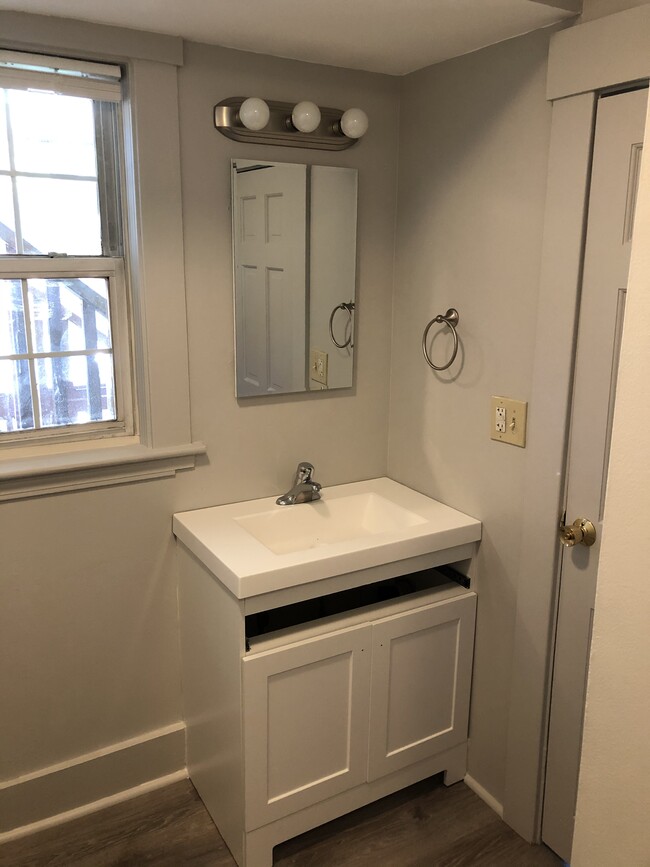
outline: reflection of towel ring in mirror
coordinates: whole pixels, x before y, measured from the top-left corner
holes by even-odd
[[[335,346],[342,349],[349,347],[353,349],[353,312],[355,309],[355,305],[353,301],[346,303],[344,302],[333,308],[329,320],[329,331],[330,337]],[[346,324],[349,328],[349,332],[344,343],[339,343],[334,336],[333,329],[333,323],[335,315],[338,310],[344,310],[348,312],[349,320]]]
[[[425,359],[429,366],[433,369],[439,371],[449,368],[455,359],[458,351],[458,337],[456,327],[459,321],[459,315],[457,309],[451,308],[443,315],[441,314],[433,318],[427,325],[424,331],[422,341],[422,348]],[[451,356],[448,362],[441,366],[434,365],[429,355],[427,348],[427,339],[430,328],[435,323],[445,323],[451,329],[453,337],[453,348]]]

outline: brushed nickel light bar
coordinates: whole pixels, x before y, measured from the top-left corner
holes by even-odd
[[[266,101],[256,97],[232,97],[219,102],[214,109],[214,123],[218,131],[232,140],[250,143],[330,150],[340,150],[348,148],[364,135],[368,127],[368,116],[361,109],[353,108],[343,111],[332,108],[319,107],[313,102],[304,101],[296,104],[274,101]]]

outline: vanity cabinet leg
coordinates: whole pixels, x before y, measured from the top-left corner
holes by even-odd
[[[467,771],[467,744],[462,744],[449,752],[449,760],[446,768],[444,772],[444,782],[445,786],[450,786],[463,780]]]
[[[244,839],[244,851],[245,855],[242,867],[272,867],[273,863],[273,848],[275,841],[264,831],[268,830],[263,827],[257,830],[245,834]]]

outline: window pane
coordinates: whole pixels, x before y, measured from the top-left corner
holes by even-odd
[[[28,279],[28,290],[34,352],[82,351],[89,349],[111,348],[110,317],[108,299],[108,279],[87,277],[59,279]]]
[[[0,356],[23,354],[27,353],[26,328],[24,316],[21,280],[0,280]]]
[[[84,255],[102,255],[101,232],[97,182],[86,181],[17,177],[18,196],[25,253],[39,253],[46,254],[51,252]]]
[[[17,252],[15,231],[15,222],[13,202],[12,184],[10,178],[5,176],[0,176],[0,254],[14,254]]]
[[[88,98],[18,90],[8,90],[11,128],[14,146],[15,170],[23,172],[50,174],[67,174],[97,177],[93,100]]]
[[[0,432],[9,432],[34,428],[34,416],[32,403],[29,370],[29,363],[25,360],[16,361],[0,360]]]
[[[112,355],[108,353],[94,355],[36,359],[37,386],[43,427],[49,427],[116,419],[115,393]]]
[[[8,170],[10,168],[6,119],[6,114],[5,91],[0,88],[0,169]]]

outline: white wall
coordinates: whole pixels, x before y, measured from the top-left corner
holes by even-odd
[[[171,479],[1,504],[2,574],[0,585],[0,784],[156,730],[182,719],[171,514],[175,511],[277,493],[287,488],[299,459],[312,459],[318,480],[327,485],[385,474],[386,458],[390,320],[397,147],[397,83],[390,77],[342,70],[189,44],[180,74],[181,147],[193,437],[206,443],[209,452],[196,469]],[[359,167],[359,264],[360,345],[355,388],[335,395],[312,395],[237,402],[234,396],[229,157],[252,157],[262,152],[267,158]],[[246,93],[292,101],[308,98],[332,106],[364,105],[372,126],[366,140],[342,154],[239,145],[221,136],[213,127],[212,108],[221,98]],[[89,39],[78,46],[81,55],[93,45]],[[12,38],[5,26],[0,41]],[[57,798],[46,806],[57,813]],[[177,752],[177,766],[182,767],[182,751]]]
[[[531,382],[550,120],[545,84],[549,31],[541,31],[417,72],[403,79],[402,93],[389,449],[390,476],[481,519],[484,527],[474,582],[479,598],[470,735],[469,773],[499,802],[503,800],[506,732],[516,589],[519,578],[519,538],[524,505],[522,491],[526,451],[489,440],[490,394],[528,399]],[[426,366],[420,347],[423,328],[430,318],[452,306],[459,310],[461,351],[451,370],[437,375]],[[440,363],[451,341],[443,335],[434,341],[433,356]]]
[[[530,389],[550,114],[544,91],[549,32],[545,31],[485,49],[398,80],[189,43],[180,75],[181,144],[193,438],[208,443],[208,455],[195,470],[170,479],[2,505],[2,580],[0,584],[0,744],[0,782],[174,723],[181,715],[170,515],[175,511],[276,493],[286,487],[298,459],[313,459],[319,480],[326,485],[388,473],[395,478],[483,519],[485,528],[474,581],[480,595],[471,730],[470,773],[498,800],[502,800],[510,658],[519,562],[518,533],[526,452],[487,439],[489,395],[500,394],[526,399]],[[251,93],[284,100],[310,99],[335,106],[362,105],[370,114],[371,130],[363,142],[343,154],[264,148],[264,158],[359,167],[359,255],[357,376],[354,389],[340,393],[236,401],[234,391],[229,188],[229,157],[253,158],[259,149],[226,140],[212,126],[212,106],[224,97]],[[420,337],[428,319],[452,305],[460,309],[461,360],[450,374],[435,375],[421,358]],[[398,230],[392,334],[394,361],[390,365],[392,269],[400,123]],[[596,781],[587,779],[587,801],[594,810]],[[618,622],[633,625],[630,611]],[[595,813],[582,826],[592,831]]]
[[[315,463],[317,480],[326,485],[381,475],[386,470],[389,352],[397,146],[397,81],[389,77],[300,63],[196,44],[187,44],[185,65],[180,74],[181,136],[193,437],[208,443],[208,462],[194,478],[181,480],[183,506],[187,508],[270,495],[286,488],[301,458]],[[252,158],[262,152],[265,159],[357,167],[359,171],[359,235],[358,310],[359,344],[355,388],[330,394],[236,400],[234,395],[229,161],[231,157]],[[370,117],[371,131],[357,146],[339,153],[240,144],[223,137],[211,125],[212,107],[224,97],[250,93],[287,101],[309,98],[322,105],[362,105]]]
[[[572,864],[576,867],[649,864],[650,857],[650,830],[647,819],[650,800],[650,751],[647,744],[650,727],[650,691],[648,687],[648,665],[650,661],[650,631],[647,626],[650,609],[650,556],[648,545],[650,510],[650,411],[646,397],[650,378],[650,159],[644,158],[637,204],[634,241],[623,334],[598,577]]]
[[[174,481],[161,481],[2,504],[2,570],[0,614],[0,678],[2,701],[0,716],[0,780],[4,781],[83,754],[178,720],[181,715],[178,682],[177,640],[174,631],[176,604],[169,517],[174,503]]]

